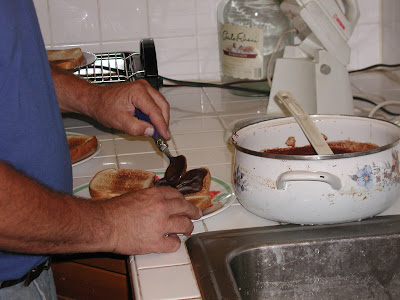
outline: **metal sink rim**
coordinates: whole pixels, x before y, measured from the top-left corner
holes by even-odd
[[[237,229],[201,233],[192,236],[185,242],[193,268],[199,287],[203,299],[240,299],[240,293],[237,288],[234,277],[229,266],[231,259],[243,251],[257,247],[257,245],[265,245],[267,240],[270,245],[274,245],[316,241],[329,241],[341,239],[378,237],[400,234],[400,215],[376,217],[356,222],[326,225],[283,225]],[[257,238],[264,242],[255,243],[251,241]]]

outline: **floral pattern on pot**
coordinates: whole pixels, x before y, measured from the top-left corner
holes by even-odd
[[[244,173],[241,172],[239,166],[234,171],[234,183],[237,190],[243,191],[247,190],[246,185],[247,187],[247,182],[244,178]]]
[[[371,166],[367,165],[365,165],[362,169],[357,171],[356,174],[351,176],[352,180],[356,181],[359,186],[364,187],[368,189],[372,188],[374,184],[373,182],[374,176]]]
[[[361,169],[357,170],[356,174],[349,176],[353,181],[357,182],[358,185],[367,189],[371,189],[374,185],[374,178],[376,184],[381,188],[390,188],[394,185],[395,187],[400,182],[399,159],[399,151],[395,150],[392,153],[392,162],[388,162],[384,163],[383,170],[379,166],[372,162],[372,168],[370,165],[366,165]]]

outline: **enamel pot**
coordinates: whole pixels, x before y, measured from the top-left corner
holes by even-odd
[[[258,121],[252,124],[246,124],[233,132],[232,142],[235,147],[235,155],[233,175],[235,193],[240,203],[249,211],[263,218],[280,222],[302,224],[323,224],[338,223],[359,220],[377,215],[390,207],[400,196],[400,174],[399,161],[400,139],[400,127],[386,121],[364,117],[329,115],[318,115],[311,117],[322,134],[326,135],[327,141],[350,141],[377,144],[378,148],[366,151],[329,155],[288,155],[265,153],[265,149],[287,148],[287,140],[295,141],[295,147],[301,147],[309,144],[299,126],[292,117]]]

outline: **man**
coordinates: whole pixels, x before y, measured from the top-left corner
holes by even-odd
[[[173,252],[181,246],[177,233],[190,234],[194,228],[191,219],[198,219],[201,214],[197,208],[185,200],[177,190],[167,187],[152,188],[123,195],[107,201],[92,201],[79,199],[72,196],[72,174],[68,146],[59,110],[86,114],[103,124],[135,136],[140,135],[151,136],[155,130],[150,124],[136,119],[134,113],[136,106],[148,115],[160,134],[168,140],[169,106],[164,97],[144,81],[105,87],[91,84],[61,70],[50,69],[32,0],[5,0],[0,2],[0,194],[0,299],[55,299],[55,290],[51,271],[48,267],[48,255],[57,253],[110,252],[127,255],[154,252]]]

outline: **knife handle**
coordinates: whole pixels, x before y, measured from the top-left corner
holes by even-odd
[[[140,109],[136,108],[135,111],[135,116],[139,119],[147,122],[153,125],[154,129],[154,133],[152,137],[154,138],[157,137],[161,137],[160,135],[155,128],[150,119],[147,115],[143,113]]]

